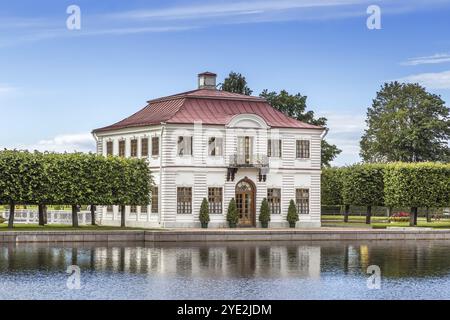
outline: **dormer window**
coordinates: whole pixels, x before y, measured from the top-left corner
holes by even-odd
[[[180,136],[179,135],[177,144],[178,148],[178,153],[177,151],[178,156],[192,156],[192,136]]]

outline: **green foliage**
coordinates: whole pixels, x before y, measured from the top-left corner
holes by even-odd
[[[152,183],[151,174],[147,164],[144,160],[136,159],[127,159],[111,157],[106,158],[98,155],[78,153],[68,154],[44,153],[31,153],[24,151],[10,151],[6,150],[0,152],[0,204],[35,204],[72,205],[76,204],[83,205],[91,204],[106,205],[112,204],[135,205],[147,205],[150,200],[150,191]]]
[[[247,86],[246,78],[239,73],[231,72],[230,73],[228,77],[224,79],[224,81],[221,86],[221,90],[230,92],[235,93],[247,95],[251,95],[253,91]]]
[[[270,222],[271,218],[270,215],[270,211],[268,202],[266,198],[264,198],[261,204],[260,212],[259,217],[259,221],[264,224]]]
[[[200,222],[203,223],[209,223],[210,221],[209,211],[209,207],[208,200],[205,198],[203,198],[200,209],[199,218]]]
[[[289,204],[287,216],[287,220],[289,223],[290,224],[295,224],[299,219],[296,206],[294,200],[291,199]]]
[[[239,220],[239,218],[236,203],[234,198],[232,198],[229,203],[226,219],[231,224],[237,224]]]
[[[303,122],[309,123],[315,125],[326,127],[327,119],[323,117],[315,118],[314,112],[310,110],[306,111],[307,107],[306,102],[308,96],[303,96],[299,93],[293,95],[289,94],[286,90],[282,90],[278,93],[274,91],[270,92],[266,88],[259,96],[266,99],[271,106],[288,116]],[[323,166],[330,166],[331,161],[343,151],[339,149],[334,145],[332,145],[325,141],[322,141],[322,154],[321,158]]]
[[[352,205],[371,206],[380,206],[384,205],[384,186],[383,175],[385,166],[381,164],[357,164],[346,168],[343,181],[342,196],[344,204]]]
[[[335,167],[331,167],[322,169],[321,182],[321,201],[322,205],[343,205],[344,203],[342,194],[343,184],[343,180],[345,176],[346,167],[339,168]]]
[[[429,93],[424,88],[417,84],[406,84],[397,82],[385,83],[377,95],[367,113],[367,128],[360,142],[361,150],[360,154],[365,162],[387,162],[402,161],[406,162],[439,161],[449,162],[450,158],[450,151],[448,143],[450,135],[450,109],[445,106],[445,102],[437,95]]]
[[[450,206],[450,164],[432,163],[393,163],[387,165],[384,177],[386,205],[391,206],[428,207],[445,207]]]

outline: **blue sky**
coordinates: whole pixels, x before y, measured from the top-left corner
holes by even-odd
[[[127,116],[144,106],[145,100],[196,88],[196,74],[206,70],[218,73],[220,81],[232,70],[244,74],[255,95],[266,88],[272,90],[285,89],[307,95],[309,108],[319,115],[328,117],[330,130],[327,138],[344,150],[334,163],[340,165],[358,161],[359,140],[363,130],[366,110],[383,82],[397,79],[422,83],[430,91],[441,95],[446,102],[450,101],[450,1],[436,0],[421,1],[303,0],[163,1],[122,1],[118,0],[74,1],[29,1],[18,0],[0,3],[0,107],[2,122],[0,129],[0,147],[79,151],[93,150],[92,129],[110,124]],[[74,4],[81,8],[81,30],[66,29],[67,7]],[[368,5],[378,5],[381,9],[381,30],[369,30],[366,25]]]

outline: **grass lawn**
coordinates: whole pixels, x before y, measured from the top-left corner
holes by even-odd
[[[87,225],[79,226],[78,228],[74,228],[69,225],[52,224],[44,226],[40,226],[37,224],[15,224],[13,229],[8,229],[7,223],[0,223],[0,231],[97,231],[120,230],[145,230],[141,228],[128,228],[130,227],[125,228],[109,226],[97,226]]]
[[[339,215],[322,215],[322,226],[327,227],[358,227],[379,229],[383,229],[387,227],[409,227],[409,222],[389,222],[386,216],[373,216],[371,220],[373,224],[369,225],[365,225],[365,216],[349,216],[349,222],[344,224],[343,220],[343,216]],[[428,223],[424,217],[419,217],[417,227],[438,228],[450,228],[450,219],[442,219],[439,221],[433,221]]]

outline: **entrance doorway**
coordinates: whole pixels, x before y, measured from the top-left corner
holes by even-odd
[[[256,189],[255,184],[249,179],[246,177],[237,183],[235,192],[236,196],[236,202],[239,218],[238,227],[252,227],[256,226],[256,215],[255,211]]]

